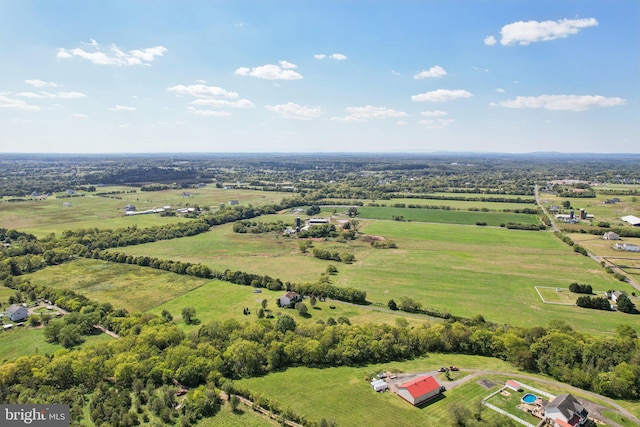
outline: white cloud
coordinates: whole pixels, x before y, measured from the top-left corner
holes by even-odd
[[[437,65],[432,67],[428,70],[423,70],[418,73],[414,75],[414,79],[435,78],[439,78],[447,74],[447,73],[441,66]]]
[[[88,116],[84,114],[78,113],[73,113],[75,114],[70,114],[69,117],[81,119],[87,118]]]
[[[473,96],[471,93],[465,90],[453,90],[439,89],[437,90],[417,95],[411,97],[412,101],[417,102],[422,102],[426,101],[433,102],[442,102],[454,100],[460,98],[468,98]]]
[[[392,69],[391,74],[395,76],[399,76],[402,74],[394,70],[393,71]]]
[[[444,111],[438,110],[434,110],[436,111],[426,111],[419,113],[423,116],[428,117],[440,117],[448,115],[448,113]]]
[[[27,104],[24,100],[13,99],[3,95],[0,95],[0,108],[12,109],[24,111],[38,111],[41,109],[39,106]]]
[[[339,61],[347,60],[348,58],[347,56],[341,53],[334,53],[330,55],[324,54],[316,54],[315,53],[314,58],[319,60],[328,59],[326,58],[331,59]]]
[[[430,119],[428,120],[423,120],[419,121],[419,124],[421,124],[428,128],[432,129],[441,128],[447,127],[455,122],[453,119]]]
[[[232,114],[231,113],[224,111],[208,110],[198,109],[194,107],[190,106],[186,108],[190,114],[192,114],[202,116],[211,116],[224,117],[229,116]]]
[[[398,121],[395,123],[399,126],[404,126],[408,125],[408,122],[406,121]]]
[[[135,111],[136,109],[135,107],[125,106],[119,105],[112,107],[109,108],[109,110],[114,111]]]
[[[391,109],[384,107],[378,107],[370,105],[362,107],[350,107],[345,110],[349,114],[344,117],[333,117],[332,120],[347,121],[365,121],[371,119],[375,119],[398,118],[407,116],[406,112]]]
[[[223,107],[246,108],[253,108],[254,104],[250,101],[246,99],[241,99],[232,101],[221,99],[198,99],[191,102],[195,105],[214,107]]]
[[[186,86],[184,85],[178,85],[170,87],[167,90],[183,95],[188,95],[199,98],[211,98],[215,97],[230,98],[239,98],[239,93],[228,91],[222,88],[214,86],[208,86],[200,84]]]
[[[626,103],[625,99],[617,97],[592,96],[570,95],[542,95],[535,97],[527,97],[519,96],[514,99],[489,104],[492,106],[498,106],[508,108],[543,108],[550,110],[585,111],[592,108],[620,106]]]
[[[322,112],[320,107],[308,107],[290,102],[286,104],[274,105],[266,105],[265,109],[278,114],[287,119],[304,120],[308,120],[316,118],[320,116]]]
[[[86,98],[86,95],[84,93],[72,91],[73,92],[62,92],[54,93],[43,91],[37,93],[33,92],[22,92],[15,94],[17,96],[35,99],[49,99],[54,98],[69,99],[73,99]]]
[[[131,124],[127,123],[123,124],[122,124],[117,127],[119,128],[128,128],[132,126]]]
[[[37,79],[32,79],[30,80],[25,80],[24,82],[32,86],[37,88],[44,87],[58,87],[57,83],[53,82],[48,82]]]
[[[291,69],[297,67],[296,65],[283,60],[278,63],[281,65],[268,64],[252,68],[244,67],[237,68],[234,74],[242,76],[250,76],[270,80],[293,80],[302,79],[304,76]]]
[[[95,40],[91,39],[90,42],[81,44],[90,48],[90,51],[80,48],[67,49],[63,48],[58,48],[57,58],[68,58],[77,57],[85,59],[95,64],[102,65],[118,65],[122,66],[139,65],[148,65],[157,57],[163,56],[168,50],[162,46],[158,46],[142,49],[136,49],[132,50],[127,53],[123,51],[114,44],[111,44],[108,49],[102,48]]]
[[[588,18],[586,19],[578,19],[572,20],[568,19],[564,19],[556,21],[545,21],[541,22],[535,21],[519,21],[503,26],[501,30],[501,38],[500,43],[505,46],[514,44],[527,45],[533,42],[546,41],[554,40],[560,38],[565,38],[570,35],[577,34],[581,29],[599,25],[595,18]]]
[[[492,46],[496,44],[497,41],[495,37],[490,35],[490,36],[485,37],[484,42],[484,44],[488,46]]]
[[[84,93],[73,91],[69,92],[58,92],[57,97],[64,99],[73,99],[86,98],[86,96]]]
[[[501,88],[496,88],[496,90],[495,88],[496,92],[503,93],[505,93],[505,89]]]

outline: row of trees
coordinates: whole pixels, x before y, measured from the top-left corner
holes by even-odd
[[[570,284],[569,289],[571,292],[576,293],[589,294],[593,294],[592,287],[591,285],[587,284],[580,284],[576,282],[574,282]]]
[[[331,251],[326,249],[314,248],[312,251],[312,255],[317,258],[324,260],[331,260],[339,262],[350,263],[355,262],[355,257],[353,254],[346,252]]]

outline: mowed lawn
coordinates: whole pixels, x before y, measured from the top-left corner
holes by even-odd
[[[632,316],[614,312],[601,312],[575,307],[543,304],[533,286],[567,287],[571,282],[590,283],[594,290],[603,292],[612,288],[632,291],[631,287],[616,280],[599,265],[589,258],[576,254],[551,233],[468,226],[456,226],[440,224],[404,223],[393,221],[371,221],[362,230],[368,234],[382,236],[397,243],[399,249],[356,252],[357,263],[343,266],[336,284],[367,290],[369,301],[385,303],[391,298],[397,302],[404,296],[412,297],[427,307],[466,317],[482,314],[487,320],[523,326],[544,325],[551,319],[563,320],[577,328],[592,332],[614,332],[617,325],[627,322],[638,329],[638,323]]]
[[[478,383],[479,377],[445,392],[443,398],[421,408],[414,407],[392,392],[376,393],[365,379],[366,376],[390,369],[396,369],[402,372],[424,372],[434,370],[441,366],[456,365],[463,368],[480,369],[491,369],[516,372],[512,367],[496,359],[459,355],[445,355],[435,354],[428,357],[407,362],[392,363],[362,367],[343,367],[320,369],[299,367],[261,377],[235,381],[239,386],[247,388],[277,402],[281,408],[289,408],[311,420],[318,421],[322,418],[336,420],[338,426],[391,425],[400,427],[417,425],[440,426],[451,425],[449,406],[455,402],[462,402],[471,410],[475,402],[480,400],[499,388],[497,380],[492,377],[497,385],[489,390]],[[482,415],[485,420],[494,419],[502,419],[500,415],[485,408]]]
[[[60,265],[51,267],[23,276],[33,284],[62,289],[70,289],[91,299],[100,302],[109,302],[116,308],[124,308],[130,312],[138,312],[148,310],[200,286],[208,282],[207,280],[133,265],[113,263],[89,259],[78,259],[78,260]]]

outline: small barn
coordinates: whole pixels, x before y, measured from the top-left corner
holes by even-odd
[[[620,238],[620,237],[617,233],[609,231],[610,232],[605,232],[603,235],[603,239],[606,240],[619,240]]]
[[[7,312],[8,317],[11,321],[18,322],[22,322],[28,318],[28,312],[26,308],[21,305],[13,304],[9,308]]]
[[[388,389],[388,386],[386,382],[382,379],[376,379],[370,383],[373,389],[377,392],[379,392],[384,391]]]
[[[433,376],[424,376],[404,383],[398,386],[397,391],[398,395],[413,405],[416,406],[428,400],[437,396],[441,393],[441,386]]]
[[[508,380],[507,382],[506,380],[505,386],[510,389],[517,392],[521,390],[521,386],[517,381],[513,380]]]

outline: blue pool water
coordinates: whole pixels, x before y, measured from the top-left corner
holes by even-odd
[[[537,396],[533,395],[534,394],[526,393],[522,398],[522,402],[529,404],[533,404],[537,399]]]

